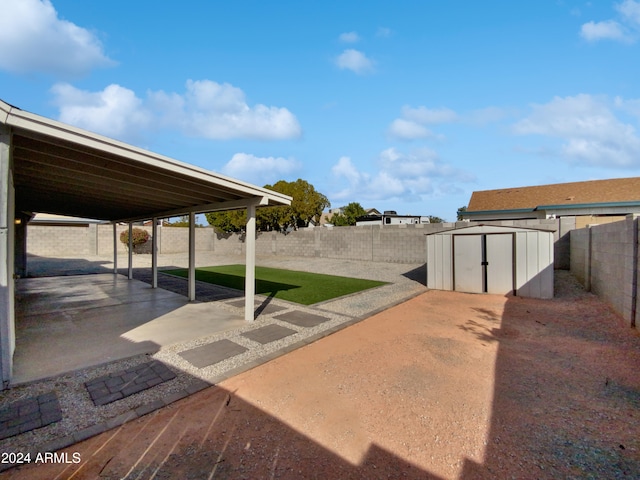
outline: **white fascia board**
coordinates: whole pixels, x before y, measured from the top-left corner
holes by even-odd
[[[134,217],[115,220],[112,223],[125,223],[134,222],[142,220],[147,220],[151,218],[168,218],[193,213],[206,213],[216,211],[223,211],[241,209],[247,208],[250,204],[257,207],[269,205],[269,198],[264,197],[253,197],[244,199],[193,206],[192,207],[176,209],[156,213],[142,217]]]
[[[119,156],[151,166],[161,168],[173,173],[211,182],[218,186],[234,190],[249,197],[258,196],[267,196],[271,203],[282,205],[291,205],[292,197],[244,182],[149,151],[97,134],[12,107],[5,103],[0,101],[0,110],[7,115],[2,121],[9,126],[64,140],[101,151]]]

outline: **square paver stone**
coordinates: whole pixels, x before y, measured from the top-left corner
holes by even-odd
[[[62,413],[57,396],[54,391],[38,396],[20,400],[12,403],[0,411],[0,440],[22,433],[54,423],[62,419]]]
[[[229,340],[224,339],[178,353],[180,356],[193,365],[198,368],[204,368],[232,357],[247,351],[247,348]]]
[[[276,305],[268,304],[263,308],[261,308],[260,313],[263,314],[271,314],[286,309],[286,307]],[[244,308],[245,304],[244,298],[236,301],[228,302],[228,304],[239,308]],[[262,306],[263,301],[254,301],[254,307],[258,308]]]
[[[105,405],[142,391],[174,378],[175,374],[165,365],[158,361],[151,361],[93,379],[84,384],[92,400],[96,406]]]
[[[297,333],[297,331],[278,325],[272,324],[241,334],[245,337],[262,344],[266,344],[286,337]]]
[[[331,319],[323,316],[308,313],[300,311],[292,311],[273,317],[277,319],[297,326],[310,328],[318,325]]]

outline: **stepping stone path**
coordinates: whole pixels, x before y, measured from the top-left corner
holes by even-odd
[[[243,333],[242,336],[244,337],[262,344],[266,344],[286,337],[297,333],[297,331],[288,328],[273,324],[272,324]]]
[[[62,419],[62,413],[60,407],[58,398],[54,391],[34,397],[20,400],[12,403],[0,411],[0,440],[57,422]]]
[[[267,304],[264,308],[260,308],[260,313],[265,315],[274,313],[286,309],[286,307],[271,304]],[[245,299],[240,299],[242,300],[236,300],[227,303],[230,305],[240,308],[245,308]],[[260,307],[263,302],[261,301],[254,301],[254,307]]]
[[[329,320],[329,318],[300,311],[293,311],[273,317],[277,319],[297,326],[310,328],[318,325]]]
[[[151,361],[132,367],[128,369],[102,376],[85,383],[87,389],[93,402],[97,406],[105,405],[142,391],[174,378],[176,376],[167,366],[160,362],[156,361]]]
[[[180,356],[193,365],[198,368],[204,368],[237,355],[245,352],[248,349],[230,340],[224,339],[178,353]]]

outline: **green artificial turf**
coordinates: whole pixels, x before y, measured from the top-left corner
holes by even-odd
[[[384,285],[384,282],[328,275],[263,267],[255,267],[257,293],[305,305],[309,305],[379,286]],[[244,290],[245,284],[245,265],[225,265],[197,268],[195,274],[197,280],[240,290]],[[187,269],[163,270],[164,273],[186,278],[189,274]]]

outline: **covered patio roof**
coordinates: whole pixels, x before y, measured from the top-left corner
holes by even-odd
[[[36,212],[97,219],[114,223],[114,271],[116,263],[115,223],[128,222],[131,234],[131,222],[189,214],[189,300],[195,299],[195,213],[247,208],[245,320],[254,319],[255,265],[255,208],[263,206],[291,205],[292,197],[243,182],[87,131],[21,110],[0,100],[0,371],[1,389],[11,379],[12,359],[15,348],[15,311],[14,261],[17,251],[26,252],[25,222]],[[155,241],[155,221],[152,252],[153,289],[157,286],[157,267]],[[131,242],[129,248],[129,278],[132,278]]]
[[[24,111],[0,101],[0,122],[11,128],[14,184],[16,192],[16,212],[41,212],[112,221],[131,221],[209,211],[245,208],[249,199],[263,206],[289,205],[291,197],[243,182],[111,139]]]

